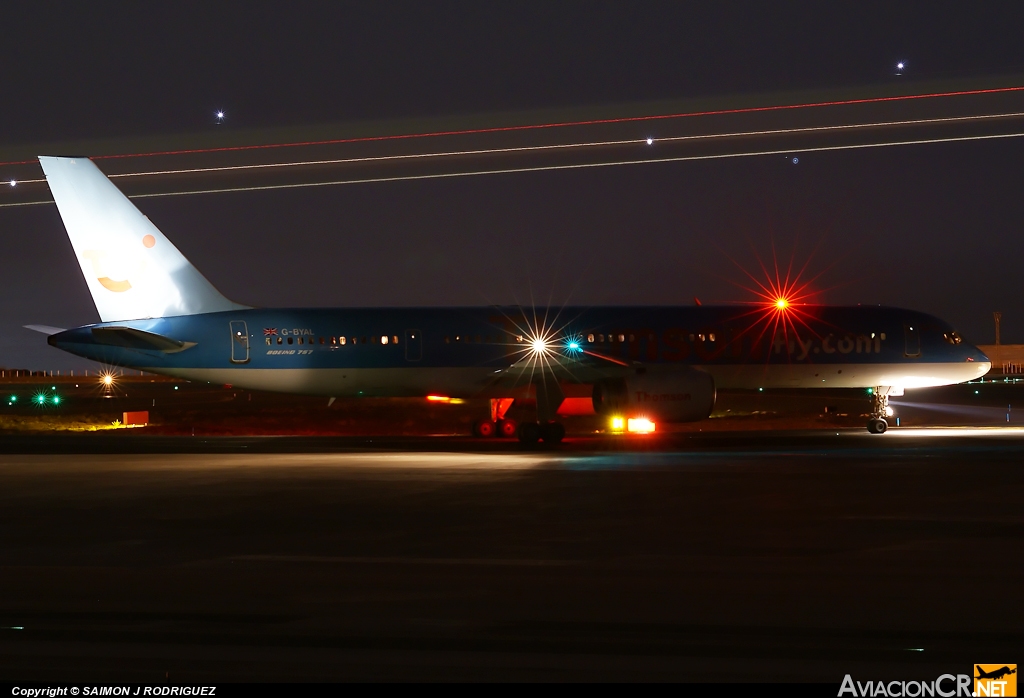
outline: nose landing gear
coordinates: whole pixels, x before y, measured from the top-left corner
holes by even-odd
[[[872,395],[872,409],[870,417],[867,423],[867,429],[869,433],[876,434],[882,434],[887,430],[888,424],[885,418],[890,415],[889,402],[889,393],[891,389],[888,385],[880,387],[876,387]]]

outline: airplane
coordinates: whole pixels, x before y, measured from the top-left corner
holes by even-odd
[[[985,672],[981,667],[976,665],[976,668],[979,675],[974,678],[981,679],[991,679],[998,680],[1008,675],[1016,673],[1016,669],[1010,669],[1007,665],[990,672]]]
[[[711,415],[718,389],[865,388],[873,394],[869,432],[886,432],[889,397],[909,388],[954,384],[979,378],[990,370],[989,359],[945,322],[927,314],[892,307],[789,304],[785,297],[768,304],[620,307],[569,307],[542,312],[516,307],[275,309],[250,307],[226,299],[88,158],[38,157],[101,321],[75,329],[48,331],[48,344],[94,361],[195,381],[227,384],[247,389],[324,396],[491,398],[491,416],[476,423],[477,435],[517,436],[523,443],[559,443],[566,433],[557,416],[568,389],[588,391],[595,413],[621,422],[629,418],[667,422],[696,422]],[[513,399],[536,403],[537,420],[517,424],[504,415]]]

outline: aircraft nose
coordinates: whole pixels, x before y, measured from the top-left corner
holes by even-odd
[[[972,345],[965,346],[965,361],[974,364],[976,371],[976,377],[981,377],[985,375],[991,370],[992,364],[988,356],[977,347]]]

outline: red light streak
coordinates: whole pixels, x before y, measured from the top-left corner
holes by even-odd
[[[367,178],[224,188],[199,190],[187,190],[128,195],[129,199],[153,198],[171,196],[279,190],[328,186],[455,178],[459,177],[585,169],[616,166],[711,160],[770,155],[825,152],[926,144],[962,142],[1024,137],[1024,132],[937,138],[926,138],[900,141],[853,144],[829,146],[760,150],[732,153],[624,160],[527,167],[515,167],[487,170]],[[51,200],[1,203],[0,208],[41,205],[55,203]],[[32,180],[24,183],[39,183],[46,180]]]
[[[269,144],[261,144],[123,154],[95,155],[93,159],[118,159],[159,156],[197,154],[330,145],[468,135],[550,129],[568,127],[641,122],[721,115],[730,115],[804,109],[823,107],[906,101],[947,97],[966,96],[1024,91],[1024,86],[930,93],[923,94],[839,100],[789,105],[776,105],[645,116],[584,120],[510,126],[403,134]],[[31,164],[37,161],[32,159],[24,161],[0,162],[0,166]]]
[[[190,168],[109,174],[109,179],[120,178],[186,174],[198,174],[305,167],[320,165],[358,164],[466,156],[493,155],[620,145],[636,145],[646,143],[646,139],[633,139],[593,141],[537,146],[526,146],[394,155],[328,159]],[[1022,117],[1024,112],[878,122],[795,128],[660,137],[657,142],[662,143],[759,136],[787,135],[901,126],[936,124]],[[45,179],[19,179],[19,184],[44,183]]]
[[[630,365],[629,362],[618,359],[601,353],[581,348],[581,353],[600,359],[604,361],[627,367]]]

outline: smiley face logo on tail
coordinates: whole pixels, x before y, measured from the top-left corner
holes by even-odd
[[[103,288],[116,293],[122,293],[131,289],[132,285],[128,278],[130,272],[141,272],[144,262],[137,260],[114,259],[106,251],[98,250],[85,250],[82,256],[90,261],[97,280]],[[156,240],[153,235],[147,233],[142,239],[142,245],[149,250],[155,246]]]

